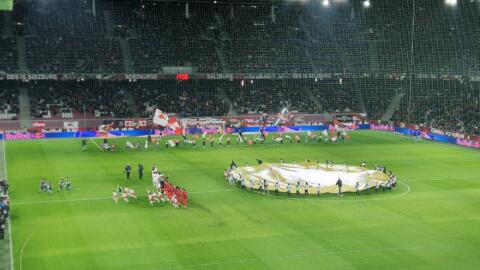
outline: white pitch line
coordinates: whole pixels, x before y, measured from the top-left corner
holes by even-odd
[[[406,186],[407,190],[400,194],[396,194],[392,196],[377,198],[368,199],[352,200],[342,200],[337,198],[321,199],[309,199],[290,197],[285,197],[281,196],[277,197],[271,194],[266,195],[262,193],[255,191],[256,193],[267,196],[274,197],[282,199],[297,200],[308,201],[319,201],[317,202],[326,201],[353,202],[368,201],[384,200],[396,198],[403,196],[407,194],[411,191],[411,187],[407,183],[403,181],[399,181],[399,184]],[[111,199],[111,197],[93,197],[89,198],[83,198],[73,199],[42,201],[33,201],[19,202],[11,203],[11,205],[25,205],[46,204],[55,203],[76,202],[87,201],[104,200]],[[200,191],[194,192],[190,192],[187,194],[203,194],[225,192],[240,191],[236,189],[222,189],[220,190]],[[473,180],[479,178],[464,177],[466,178],[444,178],[426,179],[422,180],[429,181],[436,181],[459,180]],[[373,193],[372,196],[376,196]],[[139,196],[140,199],[142,196]]]
[[[9,242],[10,254],[10,258],[11,270],[14,270],[13,250],[12,237],[11,225],[10,218],[8,218],[7,222],[9,237]]]
[[[189,192],[188,194],[204,194],[211,193],[226,192],[237,191],[237,189],[223,189],[219,190],[215,190],[207,191]]]
[[[111,199],[110,197],[92,197],[88,198],[84,198],[72,199],[58,200],[54,200],[36,201],[18,202],[10,204],[15,206],[22,205],[26,205],[43,204],[58,203],[69,202],[88,201],[102,200]]]
[[[434,178],[430,179],[418,178],[412,178],[412,180],[415,179],[415,180],[432,181],[447,181],[464,180],[479,180],[480,178],[480,176],[476,176],[472,177],[461,177],[443,178]]]
[[[100,150],[101,151],[103,152],[103,149],[91,138],[88,139],[95,144]]]
[[[9,242],[10,256],[10,260],[11,270],[14,270],[13,250],[12,235],[11,228],[10,215],[7,221],[7,222],[9,237]],[[5,133],[3,133],[4,137],[3,138],[3,149],[4,169],[4,175],[5,179],[9,179],[7,177],[8,173],[7,173],[6,154],[6,144]]]
[[[410,186],[402,180],[400,183],[407,187],[407,190],[400,194],[397,194],[392,196],[362,200],[342,200],[338,198],[322,199],[306,199],[300,198],[286,197],[280,196],[275,198],[287,199],[292,200],[313,201],[317,202],[326,201],[351,202],[368,201],[379,200],[383,200],[397,198],[405,195],[410,192]],[[88,198],[81,198],[73,199],[57,200],[35,201],[31,201],[11,203],[11,205],[25,205],[48,204],[58,203],[79,202],[86,201],[107,200],[112,198],[110,197],[92,197]],[[240,191],[237,189],[222,189],[218,190],[202,191],[194,192],[190,192],[187,194],[205,194],[214,193],[227,192]],[[257,191],[253,192],[266,196],[275,197],[274,195],[261,193]],[[144,196],[138,196],[138,198],[142,198]],[[372,196],[376,196],[373,193]]]
[[[19,260],[20,262],[20,270],[23,270],[23,266],[22,259],[24,251],[25,248],[28,243],[33,235],[35,234],[33,233],[31,233],[24,243],[22,247]]]
[[[62,203],[74,202],[89,201],[104,200],[111,199],[111,197],[91,197],[89,198],[65,199],[63,200],[55,200],[35,201],[31,201],[21,202],[11,203],[11,205],[30,205],[41,204]],[[219,190],[204,191],[192,192],[187,193],[189,194],[200,194],[215,193],[224,192],[237,191],[234,189],[223,189]],[[144,196],[138,196],[138,198],[142,198]]]

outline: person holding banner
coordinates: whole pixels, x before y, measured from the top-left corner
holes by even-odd
[[[305,182],[304,185],[304,195],[309,195],[309,191],[308,188],[309,190],[309,186],[308,182]]]
[[[336,183],[336,184],[338,187],[337,197],[338,196],[343,196],[342,191],[342,186],[343,184],[341,179],[339,177]]]

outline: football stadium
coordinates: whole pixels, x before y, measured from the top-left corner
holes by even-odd
[[[480,15],[480,0],[0,0],[0,270],[25,270],[314,269],[480,269]]]

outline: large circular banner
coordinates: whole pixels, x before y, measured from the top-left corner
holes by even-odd
[[[236,167],[231,173],[234,179],[240,182],[243,181],[246,188],[264,188],[266,183],[269,190],[277,189],[281,192],[293,191],[300,186],[301,189],[308,188],[309,192],[332,193],[337,192],[338,188],[338,181],[340,178],[342,185],[342,191],[346,192],[359,191],[381,186],[387,185],[389,178],[383,171],[364,168],[359,166],[323,164],[306,162],[302,164],[276,163],[265,163],[255,166]]]

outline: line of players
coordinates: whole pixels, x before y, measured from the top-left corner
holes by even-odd
[[[40,192],[46,192],[52,194],[54,193],[54,187],[52,183],[48,181],[44,178],[43,177],[40,181]],[[66,190],[66,191],[70,191],[72,188],[72,184],[69,179],[70,178],[60,177],[58,186],[59,188],[58,192]]]
[[[184,189],[174,185],[169,182],[168,176],[162,175],[160,171],[158,171],[157,167],[153,165],[151,175],[152,173],[152,186],[155,188],[156,192],[147,189],[147,194],[150,202],[153,206],[153,203],[161,201],[170,201],[175,208],[178,208],[180,204],[187,208],[187,191]]]
[[[385,166],[376,165],[376,170],[387,174],[389,178],[386,183],[380,183],[379,181],[375,181],[375,185],[371,186],[366,181],[364,189],[368,195],[372,187],[376,193],[381,189],[384,192],[397,188],[397,176],[390,171],[387,171]],[[286,189],[288,197],[292,194],[292,189],[295,188],[295,192],[297,196],[300,195],[302,190],[303,190],[304,195],[309,195],[309,189],[314,186],[317,196],[320,196],[321,192],[321,187],[320,182],[315,186],[309,184],[308,181],[298,181],[295,185],[288,183]],[[237,166],[233,160],[229,168],[225,169],[224,176],[229,185],[235,185],[235,181],[241,189],[247,189],[247,182],[240,174],[240,179],[235,179],[232,172]],[[256,184],[259,190],[263,193],[267,194],[269,189],[269,182],[265,179],[259,179]],[[342,186],[343,188],[343,181],[339,177],[335,184],[338,189],[336,194],[339,196],[343,196]],[[356,195],[360,195],[361,191],[361,184],[357,181],[354,187],[355,189]],[[255,179],[249,179],[249,190],[255,190]],[[274,185],[275,194],[278,195],[280,188],[280,182],[277,180]],[[333,161],[329,160],[326,160],[326,166],[334,167]],[[362,162],[361,167],[366,168],[366,162]],[[263,161],[256,159],[260,166],[263,162]],[[280,160],[281,163],[284,163],[284,160]]]
[[[271,144],[282,144],[285,142],[301,144],[302,142],[306,143],[311,142],[315,144],[322,142],[335,141],[344,142],[348,136],[346,132],[335,132],[329,135],[326,131],[319,134],[312,133],[311,131],[307,131],[304,135],[299,133],[290,135],[282,133],[274,134],[271,138]],[[224,133],[218,138],[217,144],[231,146],[234,140],[238,144],[263,144],[267,138],[267,134],[262,128],[257,135],[244,136],[241,131],[237,135]],[[165,141],[165,148],[178,148],[181,144],[185,145],[190,144],[194,147],[196,147],[197,143],[201,143],[202,147],[208,146],[213,147],[216,143],[214,135],[204,133],[203,135],[195,134],[190,137],[186,135],[182,135],[183,139],[183,144],[179,138],[173,138]],[[128,141],[125,142],[125,150],[134,150],[149,149],[152,144],[155,150],[161,150],[161,137],[153,137],[149,134],[144,143],[137,141],[132,142]],[[107,139],[104,140],[101,146],[102,150],[116,151],[117,149],[115,142],[109,144]],[[82,140],[82,146],[85,151],[87,140]]]
[[[168,181],[168,177],[161,174],[158,170],[156,166],[152,166],[152,184],[154,188],[153,191],[147,187],[146,191],[148,200],[151,205],[154,205],[156,203],[167,202],[167,201],[171,202],[174,208],[178,208],[180,205],[187,206],[187,194],[186,190],[172,184]],[[125,202],[129,202],[132,199],[137,199],[136,192],[131,188],[126,187],[126,186],[122,189],[121,187],[117,186],[113,193],[112,198],[117,204],[121,197]],[[127,179],[129,181],[132,169],[130,164],[126,164],[124,171]],[[143,165],[139,163],[138,168],[139,179],[141,180],[143,177]]]
[[[117,186],[114,191],[112,197],[113,201],[115,201],[115,203],[119,203],[118,202],[121,197],[126,203],[130,202],[130,199],[137,199],[136,192],[132,189],[125,186],[123,188],[119,186]]]

